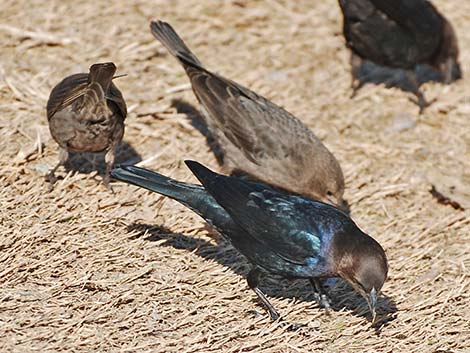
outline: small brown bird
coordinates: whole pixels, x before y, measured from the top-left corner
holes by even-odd
[[[105,186],[109,188],[109,174],[114,162],[117,147],[121,141],[124,133],[124,123],[127,113],[125,101],[120,91],[112,82],[116,69],[114,62],[93,64],[90,68],[89,74],[85,73],[74,74],[65,78],[52,89],[47,105],[47,116],[51,135],[60,147],[59,162],[49,173],[49,179],[52,185],[55,180],[55,170],[67,161],[69,152],[100,152],[107,151],[105,156],[106,166],[106,171],[103,179]]]
[[[352,82],[353,96],[363,83],[355,83],[360,67],[365,59],[382,66],[407,70],[407,76],[413,87],[412,91],[418,98],[417,103],[420,108],[420,113],[429,105],[421,91],[414,71],[417,65],[428,65],[439,73],[441,82],[448,83],[461,77],[461,72],[458,60],[459,51],[456,36],[451,24],[438,11],[428,0],[338,0],[344,17],[343,31],[347,46],[351,49]]]
[[[223,168],[226,173],[243,174],[288,191],[324,201],[337,206],[343,206],[344,178],[339,162],[324,145],[301,121],[285,110],[252,91],[232,81],[205,69],[199,61],[169,24],[161,21],[151,22],[151,32],[181,63],[190,79],[194,93],[202,106],[208,128],[224,152]]]

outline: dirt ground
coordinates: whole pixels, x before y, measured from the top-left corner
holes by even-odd
[[[407,92],[381,85],[366,85],[354,99],[350,99],[349,55],[341,33],[341,19],[337,1],[226,0],[73,1],[3,0],[0,10],[0,352],[66,351],[119,352],[470,352],[470,1],[433,1],[454,25],[459,39],[464,79],[449,86],[431,83],[422,86],[427,97],[439,99],[421,117]],[[347,181],[346,196],[357,224],[381,243],[389,259],[390,271],[378,309],[383,321],[376,330],[369,325],[366,303],[344,284],[331,281],[329,289],[334,309],[329,317],[315,302],[308,281],[265,280],[261,286],[286,322],[271,323],[244,279],[248,269],[246,261],[227,243],[207,230],[197,216],[176,202],[115,181],[113,194],[104,188],[94,165],[103,170],[103,157],[76,156],[58,172],[60,179],[51,193],[43,176],[58,159],[57,146],[49,135],[44,108],[51,88],[66,75],[86,71],[94,62],[113,61],[126,76],[115,81],[127,100],[129,111],[125,135],[117,163],[135,163],[182,180],[194,180],[182,161],[191,157],[215,169],[219,168],[203,136],[190,124],[198,106],[182,68],[149,33],[149,20],[160,18],[171,23],[206,66],[249,87],[288,109],[313,129],[340,161]],[[432,185],[467,208],[463,211],[438,203],[429,192]],[[287,323],[305,324],[301,329],[289,332]]]

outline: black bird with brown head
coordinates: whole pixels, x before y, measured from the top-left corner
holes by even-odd
[[[252,182],[215,173],[194,161],[185,162],[203,186],[183,183],[148,170],[131,166],[124,166],[114,169],[111,174],[116,179],[154,191],[178,201],[198,214],[223,235],[230,240],[234,247],[249,260],[252,266],[247,278],[248,284],[268,310],[272,319],[276,319],[280,316],[258,287],[260,277],[265,273],[290,279],[301,278],[310,280],[321,304],[328,308],[329,303],[322,291],[320,280],[330,277],[340,277],[346,281],[367,300],[374,319],[377,298],[387,277],[388,267],[385,253],[381,246],[371,237],[360,230],[350,217],[331,205],[308,198],[279,191],[263,183]]]

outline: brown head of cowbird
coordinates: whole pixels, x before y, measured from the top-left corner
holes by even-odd
[[[189,77],[194,93],[202,106],[207,127],[224,152],[223,169],[228,173],[248,175],[252,179],[258,180],[294,193],[307,196],[338,206],[343,206],[344,178],[340,165],[334,156],[316,136],[301,121],[285,110],[263,97],[237,83],[205,69],[197,58],[188,48],[172,27],[163,21],[153,21],[151,25],[152,34],[178,59]]]
[[[428,0],[339,0],[344,19],[343,30],[347,45],[351,50],[352,80],[353,96],[362,85],[362,82],[356,83],[356,77],[363,60],[368,60],[383,66],[407,70],[407,76],[413,86],[413,92],[417,97],[421,113],[428,104],[419,88],[419,84],[414,71],[417,65],[427,65],[438,71],[443,82],[448,83],[461,77],[461,71],[458,59],[459,50],[456,36],[450,23]]]
[[[52,185],[55,180],[54,173],[58,167],[66,162],[69,152],[100,152],[107,151],[105,156],[106,168],[104,179],[104,184],[109,188],[109,174],[114,162],[117,147],[121,141],[124,133],[124,123],[127,113],[125,101],[120,91],[112,81],[117,68],[113,62],[107,63],[98,63],[91,66],[88,74],[84,73],[75,74],[67,77],[54,87],[50,95],[47,105],[47,116],[52,137],[60,145],[59,162],[48,174]]]

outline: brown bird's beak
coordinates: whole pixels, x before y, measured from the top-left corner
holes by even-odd
[[[366,299],[367,299],[368,304],[370,311],[372,315],[372,325],[374,325],[376,321],[377,317],[376,313],[377,295],[375,288],[372,288],[372,289]]]
[[[327,195],[325,198],[325,201],[330,204],[336,207],[340,210],[349,215],[350,214],[350,210],[349,205],[347,201],[343,199],[338,200],[335,196],[331,195]]]
[[[126,74],[120,74],[122,75],[117,75],[113,76],[112,80],[115,80],[113,79],[124,77],[128,75]]]

